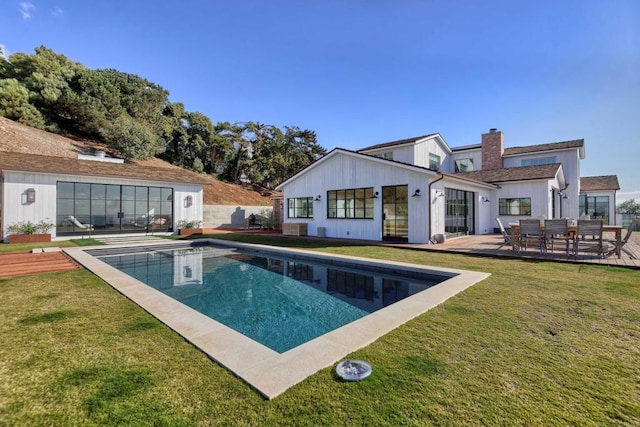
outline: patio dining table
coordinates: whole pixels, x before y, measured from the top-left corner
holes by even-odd
[[[603,225],[603,232],[611,232],[615,233],[616,247],[615,253],[619,259],[621,256],[621,251],[620,251],[622,236],[622,226],[612,225]],[[519,244],[520,232],[520,223],[508,223],[512,231],[512,235],[516,241],[516,244]],[[568,231],[571,239],[574,239],[577,232],[577,225],[568,225]],[[543,223],[541,226],[541,231],[544,232],[545,227]]]

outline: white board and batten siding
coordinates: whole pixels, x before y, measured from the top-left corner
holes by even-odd
[[[306,170],[303,174],[284,184],[281,189],[284,193],[285,223],[307,223],[307,235],[316,236],[320,226],[325,228],[327,237],[371,240],[378,241],[382,240],[382,186],[408,185],[409,237],[409,243],[426,243],[428,230],[429,199],[427,195],[429,179],[436,175],[427,171],[423,172],[386,163],[386,161],[349,155],[337,152],[332,158]],[[364,188],[371,188],[380,195],[374,199],[374,219],[365,219],[327,218],[327,191]],[[313,218],[289,218],[287,208],[288,198],[316,197],[320,195],[320,200],[313,202]],[[411,197],[416,189],[420,189],[421,197]]]
[[[133,180],[105,177],[40,173],[28,172],[4,171],[3,214],[3,235],[6,239],[8,235],[8,226],[19,221],[29,221],[37,223],[43,220],[54,223],[56,219],[56,209],[57,185],[58,181],[100,184],[131,185],[158,187],[170,187],[174,189],[174,229],[178,220],[201,220],[203,207],[202,186],[198,184],[178,183],[138,180]],[[26,191],[32,187],[36,192],[35,202],[26,204]],[[191,205],[187,207],[186,198],[191,195]],[[50,234],[56,237],[55,227]]]
[[[496,204],[497,211],[495,217],[499,217],[502,223],[506,226],[510,223],[518,223],[520,219],[537,219],[541,218],[548,219],[555,217],[551,211],[552,203],[551,198],[552,196],[551,189],[558,186],[557,180],[532,180],[530,181],[509,182],[501,184],[502,189],[498,190],[496,203],[501,199],[524,198],[531,198],[531,215],[499,215],[499,203]]]

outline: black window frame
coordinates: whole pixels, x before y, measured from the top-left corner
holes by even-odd
[[[313,218],[313,197],[299,197],[295,198],[287,198],[287,214],[288,218]]]
[[[331,190],[327,191],[327,218],[332,219],[374,219],[374,196],[373,187],[364,187],[351,189]]]
[[[516,198],[499,198],[499,216],[532,216],[531,197],[523,197],[519,198],[515,197]],[[511,213],[514,207],[518,209],[518,213]],[[523,209],[528,208],[528,213],[525,211],[523,214]],[[518,200],[517,206],[512,205]],[[523,200],[525,203],[523,204]]]
[[[433,153],[429,153],[429,169],[439,171],[441,167],[441,156],[437,154]],[[435,167],[436,162],[437,160],[437,164]]]

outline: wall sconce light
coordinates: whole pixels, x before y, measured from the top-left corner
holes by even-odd
[[[434,195],[436,197],[442,197],[446,194],[441,190],[435,190]]]
[[[186,208],[192,206],[193,202],[193,196],[189,195],[185,197],[184,202],[184,207]]]
[[[35,190],[36,189],[30,188],[26,190],[26,203],[33,203],[35,202],[36,194]]]
[[[316,201],[320,201],[321,199],[321,195],[319,195],[313,200]]]
[[[490,199],[488,197],[482,196],[480,197],[480,201],[484,202],[487,203],[485,202],[490,202]]]
[[[563,198],[561,199],[569,199],[569,195],[563,192],[559,192],[558,194]]]
[[[373,194],[372,198],[374,198],[374,199],[379,197],[379,192],[377,191]]]
[[[418,197],[422,194],[420,194],[420,190],[418,189],[416,189],[413,194],[412,197]]]

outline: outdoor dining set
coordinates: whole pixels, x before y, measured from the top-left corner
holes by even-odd
[[[576,220],[564,219],[522,219],[517,223],[510,223],[508,228],[504,227],[499,217],[496,219],[506,244],[511,245],[513,251],[517,253],[529,250],[535,250],[541,255],[561,249],[568,256],[578,257],[580,253],[591,254],[603,258],[615,255],[620,259],[622,250],[626,252],[633,258],[632,254],[626,251],[624,247],[637,224],[637,219],[631,222],[623,239],[622,234],[623,226],[607,225],[600,219],[580,219]],[[605,237],[605,233],[614,233],[615,239],[608,241]]]

